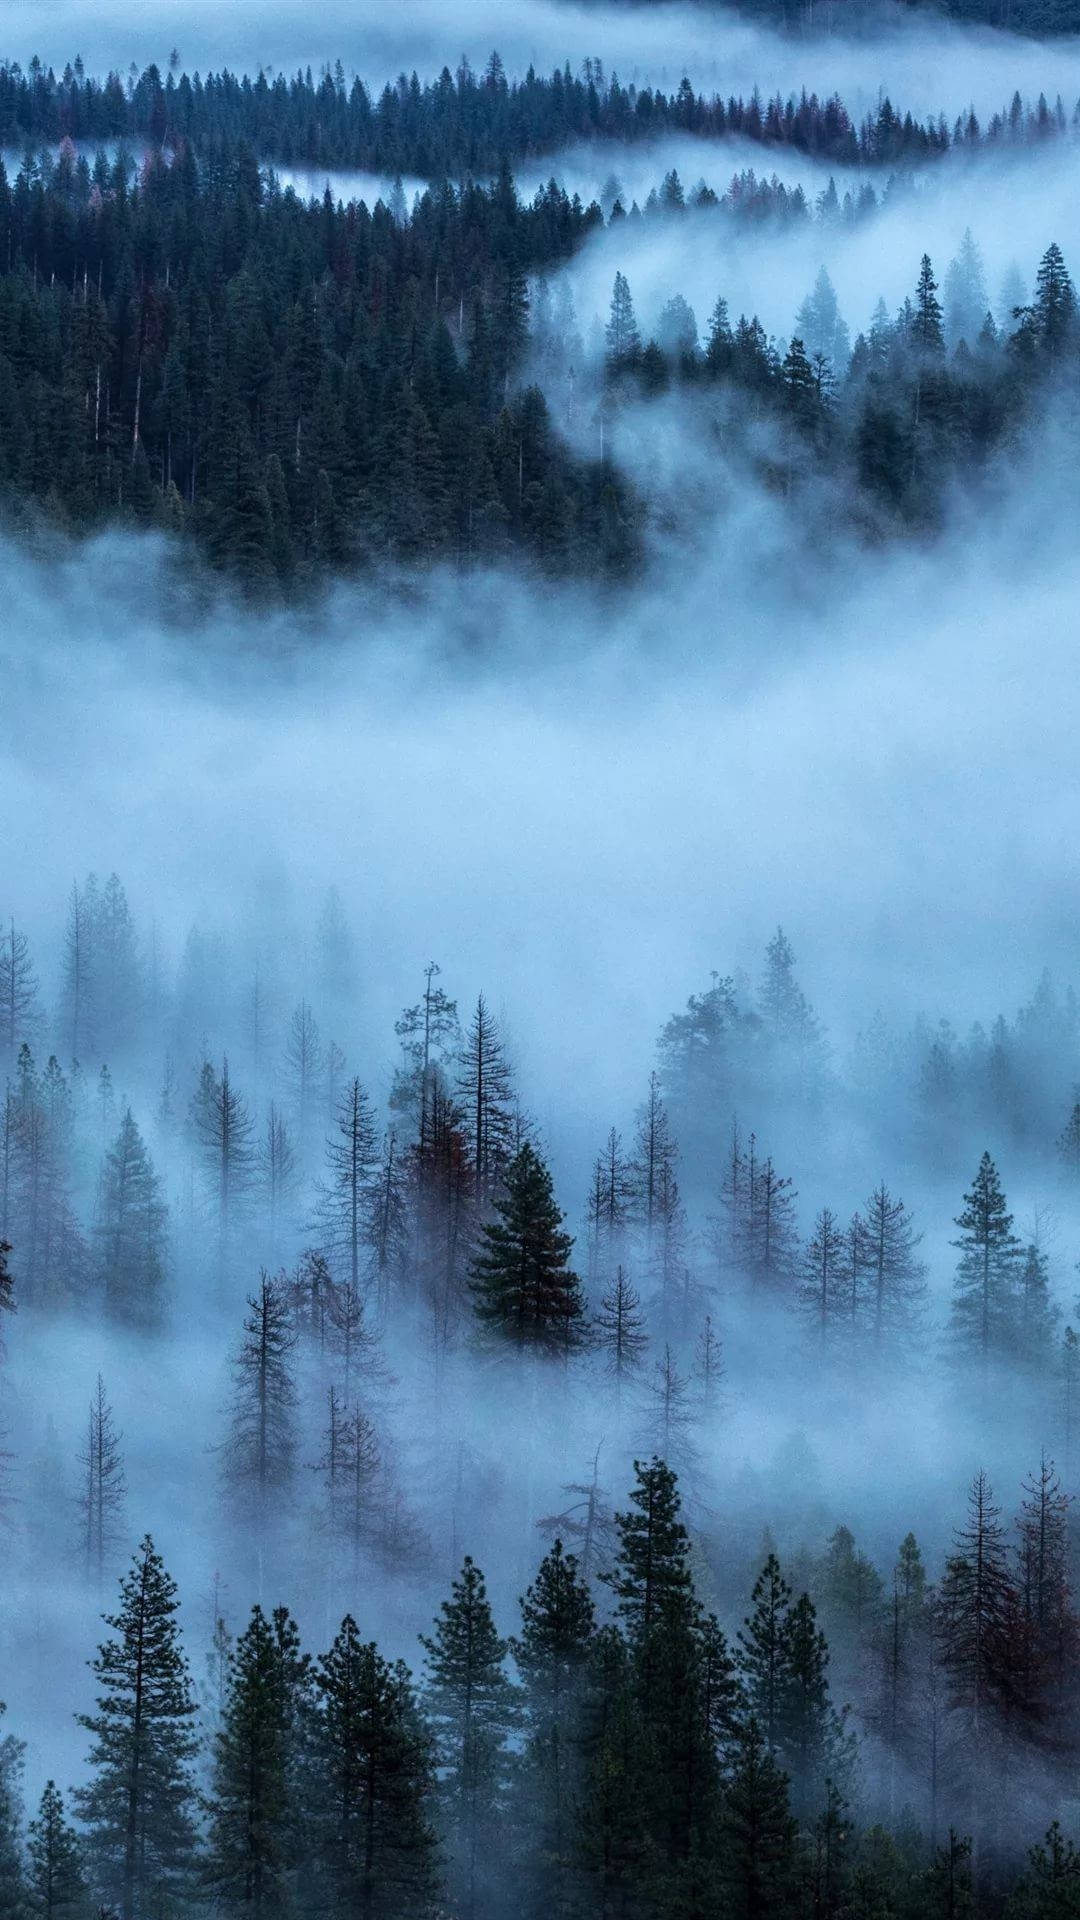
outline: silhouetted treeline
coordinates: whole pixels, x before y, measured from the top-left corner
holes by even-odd
[[[553,187],[526,207],[504,173],[495,185],[432,190],[408,219],[396,220],[385,206],[302,204],[294,194],[266,190],[253,161],[200,175],[189,152],[171,165],[149,160],[134,186],[123,161],[88,164],[66,151],[46,181],[23,168],[13,184],[0,178],[0,496],[13,512],[30,503],[78,531],[116,519],[191,531],[213,564],[267,586],[350,565],[489,557],[516,547],[552,568],[618,572],[634,555],[636,515],[627,490],[610,466],[578,460],[552,431],[543,394],[519,379],[528,333],[527,276],[565,260],[602,216]]]
[[[935,157],[958,145],[970,147],[1040,139],[1065,131],[1068,121],[1062,101],[1026,103],[1018,95],[982,127],[972,111],[949,127],[943,117],[921,122],[886,99],[857,125],[838,96],[741,97],[698,93],[685,76],[673,94],[651,87],[624,86],[596,60],[587,60],[575,76],[568,65],[545,77],[530,69],[523,79],[509,79],[496,52],[480,75],[463,62],[453,74],[445,67],[434,82],[403,74],[374,97],[357,76],[348,80],[340,61],[314,78],[311,69],[291,75],[190,74],[151,66],[128,82],[115,72],[102,79],[86,73],[80,59],[59,74],[37,62],[0,65],[0,145],[18,147],[27,142],[143,140],[158,146],[191,143],[199,154],[225,160],[239,143],[282,165],[357,169],[430,178],[497,171],[502,164],[543,156],[576,141],[642,142],[676,133],[715,139],[731,135],[847,165],[881,166]]]
[[[371,1916],[635,1915],[647,1920],[699,1920],[714,1913],[755,1920],[958,1920],[1063,1920],[1076,1911],[1080,1857],[1056,1819],[1080,1727],[1080,1623],[1072,1596],[1067,1502],[1050,1465],[1029,1480],[1015,1530],[1007,1530],[982,1472],[938,1583],[932,1586],[914,1534],[903,1537],[888,1584],[843,1526],[791,1584],[774,1552],[763,1548],[746,1613],[725,1628],[713,1607],[714,1571],[685,1524],[676,1474],[657,1456],[637,1463],[627,1505],[612,1516],[605,1562],[590,1569],[556,1537],[520,1599],[514,1632],[501,1632],[480,1567],[467,1555],[415,1663],[386,1657],[350,1612],[326,1651],[312,1658],[288,1607],[255,1605],[235,1634],[214,1620],[214,1689],[200,1698],[178,1620],[179,1593],[149,1535],[133,1554],[84,1696],[71,1703],[89,1740],[85,1778],[65,1799],[51,1779],[27,1827],[19,1798],[20,1739],[10,1732],[0,1745],[0,1858],[6,1914],[150,1920],[150,1915]],[[853,1680],[862,1692],[857,1710],[844,1695]]]
[[[547,282],[604,219],[553,184],[525,204],[505,169],[494,185],[428,190],[412,210],[310,202],[265,184],[253,162],[199,172],[188,150],[171,165],[148,159],[134,184],[123,158],[86,162],[69,147],[43,171],[28,164],[0,192],[0,496],[17,519],[31,509],[78,532],[117,521],[190,533],[212,564],[261,591],[285,589],[339,569],[434,561],[480,562],[517,549],[548,569],[612,577],[634,568],[649,503],[631,490],[604,440],[605,417],[633,392],[651,398],[672,384],[730,395],[739,406],[726,439],[768,489],[819,508],[823,472],[833,481],[827,500],[861,532],[935,525],[951,486],[981,473],[1002,441],[1031,415],[1033,399],[1077,377],[1076,297],[1059,249],[1044,254],[1033,298],[992,319],[973,241],[950,270],[942,301],[929,259],[898,316],[879,311],[853,349],[825,274],[795,317],[798,331],[782,354],[755,319],[731,320],[721,296],[701,345],[695,315],[677,294],[665,306],[655,338],[643,340],[626,280],[618,275],[607,333],[604,383],[582,345],[565,288]],[[744,174],[725,197],[696,196],[732,218],[808,218],[804,196]],[[641,213],[614,200],[608,223],[693,216],[674,172]],[[867,208],[829,186],[814,210],[822,224],[863,218]],[[765,413],[784,427],[787,441],[763,453],[755,422]],[[592,418],[596,459],[582,459],[556,426],[580,434]]]

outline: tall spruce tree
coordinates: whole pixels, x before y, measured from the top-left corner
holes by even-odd
[[[224,1451],[224,1466],[229,1495],[251,1513],[260,1527],[267,1523],[272,1502],[282,1499],[291,1482],[295,1453],[295,1391],[290,1362],[296,1338],[291,1319],[288,1292],[283,1278],[273,1279],[263,1271],[257,1293],[248,1297],[242,1340],[233,1365],[233,1395],[229,1430]]]
[[[198,1747],[194,1727],[195,1702],[178,1628],[176,1587],[147,1535],[120,1586],[120,1607],[104,1621],[112,1632],[90,1664],[100,1687],[96,1713],[77,1716],[92,1738],[89,1782],[75,1791],[75,1804],[87,1831],[87,1850],[96,1885],[117,1906],[121,1920],[155,1920],[165,1900],[191,1890],[196,1850],[196,1793],[190,1764]]]

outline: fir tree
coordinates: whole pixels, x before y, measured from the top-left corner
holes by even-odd
[[[36,1817],[29,1823],[27,1852],[28,1858],[27,1883],[28,1907],[35,1920],[83,1920],[89,1913],[89,1900],[79,1838],[65,1817],[62,1794],[50,1779],[44,1787]]]
[[[756,1717],[752,1713],[737,1731],[721,1820],[721,1874],[726,1903],[725,1910],[735,1920],[778,1920],[790,1909],[796,1872],[796,1825],[789,1812],[787,1781],[772,1756],[769,1743]]]
[[[533,1892],[538,1911],[559,1909],[567,1903],[574,1862],[577,1807],[581,1789],[581,1719],[589,1655],[594,1631],[594,1609],[590,1594],[579,1574],[577,1561],[557,1537],[521,1602],[522,1628],[511,1649],[523,1684],[524,1749],[526,1778],[523,1801],[530,1859],[538,1883]]]
[[[260,1525],[266,1525],[271,1498],[280,1498],[290,1484],[295,1452],[294,1414],[295,1390],[289,1362],[296,1339],[291,1325],[286,1288],[283,1279],[272,1279],[263,1271],[257,1294],[249,1296],[243,1338],[233,1365],[234,1385],[230,1427],[223,1458],[231,1496],[252,1508]]]
[[[116,1429],[112,1408],[107,1401],[103,1379],[99,1372],[89,1410],[85,1449],[78,1457],[83,1476],[79,1521],[80,1545],[86,1576],[100,1590],[108,1560],[122,1538],[126,1483],[120,1444],[122,1436]]]
[[[531,1145],[524,1143],[506,1170],[505,1193],[495,1200],[496,1219],[483,1226],[480,1249],[471,1268],[471,1285],[477,1317],[485,1328],[513,1342],[519,1349],[534,1348],[544,1352],[565,1354],[577,1343],[583,1310],[578,1277],[567,1265],[573,1240],[560,1229],[563,1217],[554,1199],[550,1173]]]
[[[257,1605],[229,1657],[220,1724],[214,1739],[211,1814],[203,1874],[206,1889],[223,1912],[267,1916],[280,1912],[286,1903],[299,1850],[304,1811],[296,1801],[307,1785],[302,1772],[310,1713],[310,1663],[300,1650],[296,1626],[282,1608],[269,1621]]]
[[[776,1555],[770,1553],[751,1594],[752,1613],[744,1620],[743,1629],[737,1634],[737,1662],[749,1709],[771,1755],[776,1752],[780,1738],[784,1700],[789,1676],[790,1652],[787,1621],[792,1591],[783,1577]]]
[[[316,1680],[322,1704],[317,1737],[317,1768],[323,1790],[315,1801],[319,1833],[319,1877],[327,1910],[335,1916],[363,1915],[363,1920],[404,1920],[436,1911],[435,1841],[424,1810],[432,1785],[429,1747],[405,1664],[389,1664],[373,1644],[361,1642],[354,1620],[347,1616],[329,1652],[320,1658]]]
[[[614,1381],[617,1409],[625,1382],[639,1372],[648,1343],[639,1296],[620,1264],[612,1285],[603,1297],[593,1323],[595,1345],[604,1358],[605,1368]]]
[[[153,1920],[163,1899],[190,1887],[195,1851],[195,1791],[189,1767],[196,1749],[193,1718],[195,1706],[178,1630],[176,1589],[148,1536],[135,1555],[130,1572],[121,1580],[119,1613],[105,1618],[113,1636],[101,1645],[92,1666],[100,1687],[97,1713],[77,1716],[92,1737],[90,1782],[75,1792],[76,1806],[87,1831],[87,1849],[95,1879],[107,1899],[116,1902],[122,1920]]]
[[[964,1210],[956,1221],[963,1237],[954,1243],[960,1253],[953,1293],[952,1332],[958,1358],[979,1365],[985,1380],[992,1361],[1002,1359],[1009,1354],[1016,1326],[1019,1243],[1012,1231],[1013,1220],[1007,1206],[996,1167],[989,1154],[984,1151],[970,1193],[965,1196]]]
[[[19,1048],[23,1041],[32,1039],[38,1022],[38,982],[33,968],[26,933],[16,929],[13,918],[0,938],[0,1072],[9,1073],[14,1069]]]
[[[517,1719],[517,1699],[504,1667],[509,1645],[496,1632],[482,1574],[467,1555],[459,1579],[454,1581],[451,1600],[444,1602],[432,1636],[420,1636],[426,1654],[424,1696],[427,1714],[434,1731],[453,1884],[465,1914],[472,1917],[496,1863],[482,1846],[504,1809],[509,1765],[505,1743]]]
[[[99,1215],[96,1233],[98,1262],[106,1311],[113,1320],[145,1333],[160,1328],[165,1314],[167,1208],[162,1198],[161,1185],[130,1110],[126,1108],[116,1139],[106,1155],[99,1187]]]

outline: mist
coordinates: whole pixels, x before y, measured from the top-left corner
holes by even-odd
[[[265,1920],[356,1913],[503,1920],[507,1913],[742,1913],[730,1835],[756,1740],[775,1762],[791,1865],[769,1916],[804,1915],[821,1836],[842,1803],[851,1876],[893,1848],[888,1913],[934,1912],[945,1867],[967,1873],[981,1920],[995,1920],[1051,1819],[1076,1830],[1080,1687],[1076,1279],[1080,1241],[1080,882],[1076,864],[1077,610],[1079,146],[1071,135],[850,170],[737,139],[559,143],[434,209],[418,170],[387,213],[388,180],[282,162],[285,206],[214,126],[195,159],[21,175],[2,206],[12,260],[0,277],[0,1179],[0,1693],[19,1752],[0,1743],[0,1859],[35,1892],[46,1782],[62,1787],[80,1874],[65,1920],[252,1915],[231,1823],[250,1611],[288,1607],[305,1650],[322,1655],[345,1616],[401,1670],[387,1690],[411,1810],[374,1880],[326,1838],[333,1662],[301,1675],[270,1789],[298,1807],[270,1845]],[[858,36],[787,37],[718,10],[538,5],[262,13],[51,5],[27,23],[0,0],[6,52],[105,71],[152,59],[253,71],[340,61],[371,85],[499,53],[510,75],[598,58],[625,83],[841,96],[856,118],[889,97],[920,117],[1080,93],[1080,46],[890,14]],[[173,1758],[191,1824],[179,1837],[149,1808],[144,1876],[94,1783],[114,1777],[80,1721],[106,1688],[118,1582],[149,1533],[177,1587],[191,1747]],[[482,1566],[493,1622],[489,1772],[467,1773],[433,1644],[472,1576]],[[765,1724],[749,1619],[783,1566],[783,1660],[812,1656],[806,1741]],[[527,1632],[542,1556],[585,1622],[550,1700]],[[682,1778],[658,1695],[689,1704],[704,1799],[680,1854],[648,1795]],[[652,1853],[609,1876],[590,1839],[614,1758]],[[672,1596],[645,1626],[631,1515],[670,1500]],[[998,1606],[978,1686],[962,1634],[973,1525],[996,1557]],[[809,212],[783,222],[691,200],[748,169],[802,190]],[[856,355],[803,354],[797,312],[825,269]],[[950,263],[967,245],[996,324],[958,320]],[[507,1249],[533,1234],[541,1283],[508,1314]],[[701,345],[658,346],[673,295],[691,304]],[[727,1719],[699,1711],[707,1651],[731,1691]],[[739,313],[761,320],[757,384],[737,366]],[[878,203],[856,219],[816,204],[871,181]],[[729,306],[728,362],[701,351],[718,296]],[[649,202],[674,170],[691,205]],[[130,195],[142,223],[118,273]],[[694,1892],[699,1853],[723,1891]]]

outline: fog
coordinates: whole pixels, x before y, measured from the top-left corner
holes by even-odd
[[[217,1615],[236,1633],[254,1603],[291,1605],[312,1648],[327,1645],[346,1606],[390,1654],[410,1661],[466,1551],[482,1559],[504,1631],[568,1495],[597,1472],[609,1505],[624,1506],[636,1458],[658,1449],[654,1366],[673,1351],[689,1376],[707,1314],[725,1345],[724,1393],[697,1413],[679,1462],[706,1602],[737,1628],[768,1537],[813,1585],[828,1536],[846,1524],[889,1582],[900,1539],[913,1527],[937,1580],[974,1471],[989,1467],[1009,1519],[1043,1448],[1077,1481],[1058,1370],[1059,1333],[1075,1312],[1080,1191],[1056,1147],[1080,1073],[1071,988],[1080,985],[1080,879],[1076,858],[1078,483],[1073,445],[1048,410],[932,528],[880,541],[860,537],[827,469],[812,475],[812,504],[763,484],[678,389],[604,417],[605,454],[648,502],[640,572],[618,583],[547,577],[511,562],[331,580],[303,601],[252,603],[166,536],[113,528],[82,543],[13,517],[0,539],[0,928],[26,933],[41,996],[25,1031],[36,1065],[0,1055],[11,1103],[56,1054],[73,1115],[65,1148],[76,1254],[52,1303],[22,1298],[25,1252],[14,1227],[0,1431],[12,1496],[0,1632],[6,1723],[27,1743],[27,1790],[85,1777],[89,1658],[127,1553],[150,1530],[181,1586],[183,1631],[201,1684]],[[511,71],[599,53],[622,77],[840,94],[858,111],[887,91],[915,113],[995,108],[1013,92],[1080,94],[1080,49],[913,21],[862,40],[788,41],[719,13],[475,4],[448,25],[444,9],[322,11],[317,48],[303,12],[222,12],[42,7],[33,51],[102,68],[179,51],[186,66],[341,60],[372,78],[499,49]],[[853,336],[911,293],[924,251],[941,275],[970,227],[992,292],[1017,264],[1028,286],[1049,240],[1080,259],[1080,147],[1064,140],[999,158],[951,156],[888,190],[858,226],[752,227],[714,208],[613,223],[562,270],[586,347],[574,414],[551,393],[555,431],[590,458],[600,431],[598,349],[616,271],[626,273],[645,336],[675,292],[691,301],[702,333],[718,294],[783,340],[822,265]],[[516,1124],[550,1165],[592,1315],[623,1264],[644,1296],[649,1360],[621,1399],[595,1352],[547,1366],[493,1356],[473,1327],[468,1284],[482,1201],[442,1273],[422,1206],[428,1065],[414,1085],[396,1019],[419,1002],[429,962],[459,1014],[429,1083],[449,1101],[478,994],[493,1013],[514,1075]],[[401,1128],[409,1244],[385,1300],[372,1263],[363,1308],[381,1356],[348,1381],[380,1435],[379,1521],[346,1566],[317,1470],[326,1394],[341,1356],[297,1335],[296,1468],[276,1513],[238,1507],[229,1478],[230,1365],[260,1269],[297,1277],[325,1227],[326,1143],[353,1074],[371,1098],[379,1153]],[[1021,1242],[1045,1256],[1053,1348],[1041,1378],[1017,1358],[958,1386],[948,1331],[962,1199],[984,1148],[996,1156]],[[846,1222],[883,1181],[911,1207],[927,1272],[919,1341],[889,1349],[811,1347],[806,1250],[822,1207]],[[143,1335],[102,1311],[99,1254],[106,1153],[129,1102],[169,1206],[164,1324]],[[679,1308],[640,1220],[603,1241],[589,1186],[611,1127],[629,1149],[657,1065],[679,1148]],[[279,1108],[294,1131],[298,1171],[279,1221],[255,1184],[230,1221],[198,1142],[198,1076],[227,1060],[259,1139]],[[789,1303],[751,1285],[722,1229],[726,1149],[735,1120],[794,1186]],[[687,189],[775,159],[740,142],[573,149],[520,172],[526,192],[551,176],[589,200],[613,177],[639,204],[673,167]],[[131,1003],[117,990],[76,1064],[72,917],[90,874],[121,879],[135,924]],[[122,1433],[127,1492],[102,1584],[83,1565],[79,1446],[99,1370]],[[673,1016],[730,974],[748,1039],[706,1086],[664,1031]],[[788,1053],[765,1033],[764,954],[782,925],[812,1014]],[[342,1058],[307,1112],[290,1063],[297,1010],[310,1010]],[[776,171],[812,201],[838,172],[784,152]],[[345,917],[348,979],[329,980],[325,918],[332,889]],[[373,198],[384,182],[284,172],[300,191]],[[839,1664],[871,1752],[870,1687],[849,1648]],[[930,1085],[942,1020],[955,1030],[948,1097]],[[1018,1066],[1008,1099],[985,1063],[994,1034]],[[25,18],[0,2],[6,48],[26,40]]]

